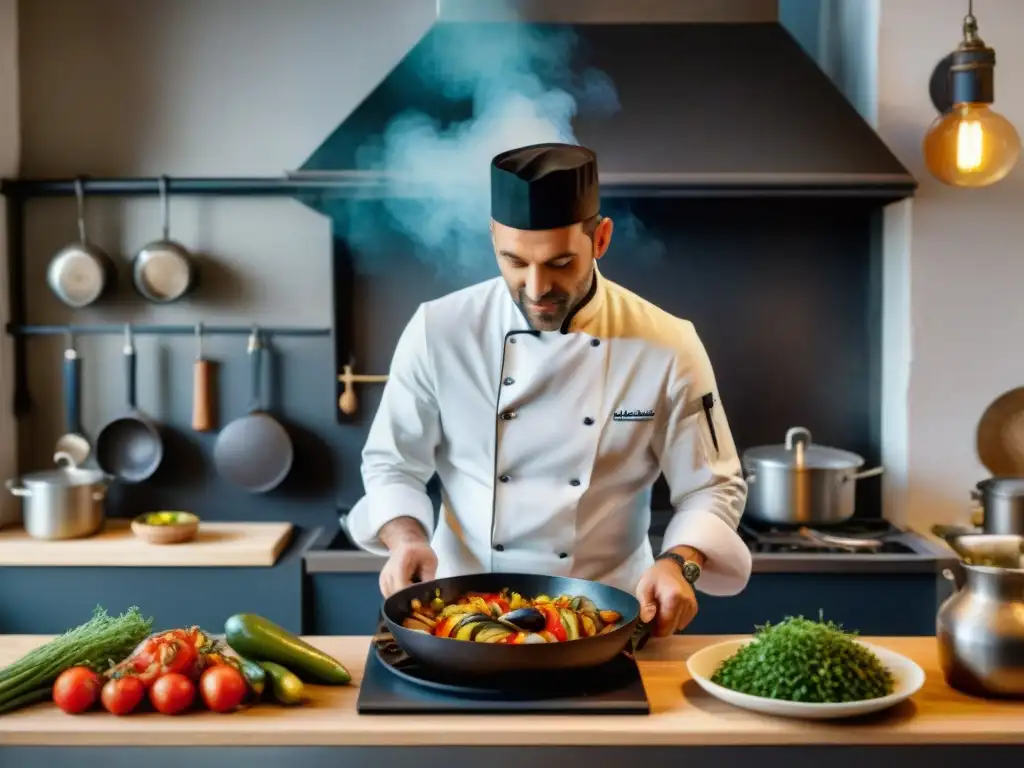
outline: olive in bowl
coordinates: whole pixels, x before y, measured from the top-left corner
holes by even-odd
[[[194,540],[198,534],[199,522],[198,516],[188,512],[159,511],[144,514],[135,518],[130,525],[136,537],[140,538],[152,544],[173,544],[182,543]]]

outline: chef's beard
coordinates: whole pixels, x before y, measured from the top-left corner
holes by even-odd
[[[528,298],[523,287],[518,290],[515,297],[516,302],[521,312],[535,331],[555,331],[560,329],[566,318],[586,297],[590,289],[591,283],[595,278],[593,268],[590,273],[575,289],[572,294],[559,291],[553,291],[535,299]],[[548,312],[538,312],[529,308],[530,303],[550,303],[555,305],[555,310]]]
[[[527,298],[524,289],[519,289],[517,296],[517,303],[521,312],[534,330],[543,331],[551,331],[559,329],[570,310],[568,294],[551,292],[537,299],[535,303],[553,303],[557,308],[550,312],[538,312],[529,308],[529,304],[533,302]]]

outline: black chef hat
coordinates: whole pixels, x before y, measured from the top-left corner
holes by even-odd
[[[581,146],[546,142],[507,151],[493,158],[491,169],[491,212],[493,220],[510,227],[523,230],[542,230],[566,227],[593,217],[599,213],[599,189],[596,154]]]

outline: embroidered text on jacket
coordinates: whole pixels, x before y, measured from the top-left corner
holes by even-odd
[[[614,412],[613,417],[613,421],[649,421],[654,419],[655,412],[652,408],[651,410],[619,410]]]

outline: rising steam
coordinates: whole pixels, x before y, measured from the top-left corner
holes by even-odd
[[[417,257],[447,271],[455,269],[470,279],[495,275],[494,259],[488,232],[490,213],[489,173],[491,157],[507,149],[540,142],[576,143],[571,121],[579,114],[596,120],[620,109],[616,88],[605,73],[592,69],[574,73],[570,67],[579,41],[569,29],[516,24],[482,25],[455,23],[436,28],[420,46],[416,86],[428,89],[436,98],[431,113],[444,112],[446,104],[471,102],[471,119],[444,124],[422,111],[410,110],[393,117],[382,134],[361,148],[356,160],[360,170],[384,171],[392,182],[382,202],[355,205],[343,226],[363,270],[381,262],[374,256],[388,239],[387,231],[403,233],[415,246]],[[647,257],[659,253],[644,236],[643,226],[626,210],[605,211],[616,219],[616,232],[644,244]]]

